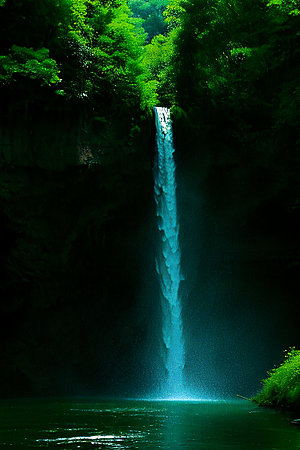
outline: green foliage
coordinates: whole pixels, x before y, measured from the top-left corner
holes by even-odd
[[[299,15],[300,13],[300,2],[297,0],[271,0],[268,4],[268,6],[275,6],[275,7],[280,9],[282,12],[287,13],[291,15]]]
[[[157,35],[166,33],[166,29],[167,29],[163,14],[167,6],[168,0],[129,0],[128,4],[132,12],[134,17],[142,20],[141,25],[144,29],[147,34],[147,40],[151,41],[153,37]]]
[[[18,75],[24,76],[28,76],[33,79],[38,79],[42,85],[47,84],[49,85],[61,81],[58,75],[59,71],[55,60],[49,58],[49,50],[45,48],[41,48],[35,51],[31,48],[21,47],[14,44],[8,56],[0,56],[0,80],[7,83],[13,81],[15,81]]]
[[[252,398],[252,401],[262,406],[285,407],[293,409],[300,409],[300,350],[296,350],[294,346],[287,351],[285,353],[285,361],[277,368],[275,368],[268,372],[269,377],[262,381],[263,387],[261,391],[256,396]]]
[[[265,68],[264,59],[266,47],[258,48],[258,36],[265,27],[264,21],[266,20],[263,10],[266,2],[262,1],[251,2],[251,10],[246,2],[236,1],[231,4],[224,1],[210,0],[193,1],[188,0],[178,5],[185,10],[179,14],[179,31],[175,43],[177,48],[174,63],[174,73],[177,81],[179,92],[183,97],[184,102],[188,102],[191,97],[194,101],[204,96],[210,95],[214,97],[228,95],[231,89],[231,95],[235,95],[237,91],[247,88],[250,80],[257,77],[258,72],[262,72]],[[261,29],[257,30],[256,22],[260,24]]]
[[[165,20],[168,26],[169,30],[182,27],[181,26],[182,22],[185,11],[184,7],[185,3],[185,0],[172,0],[168,3],[165,13],[164,11]]]
[[[275,128],[275,121],[281,128],[292,95],[292,111],[288,116],[298,122],[298,98],[297,81],[299,77],[299,15],[289,13],[295,10],[296,2],[292,1],[273,2],[269,3],[265,0],[237,0],[230,2],[223,0],[172,0],[164,12],[171,31],[168,38],[172,40],[172,57],[168,59],[168,68],[165,76],[168,80],[165,84],[173,87],[173,102],[189,113],[197,128],[206,118],[209,122],[204,128],[209,128],[215,114],[228,114],[229,108],[232,121],[226,125],[234,129],[230,133],[242,136],[245,129],[251,130],[256,119],[258,110],[261,117],[261,126],[265,125],[270,131],[272,119]],[[199,121],[199,110],[203,119]]]
[[[158,96],[164,104],[170,104],[174,95],[173,89],[174,87],[172,83],[170,83],[169,70],[174,50],[172,35],[169,34],[167,37],[162,35],[155,36],[149,44],[145,47],[142,62],[148,74],[149,79],[153,88],[153,94],[156,100],[152,102],[152,107],[158,104]]]
[[[154,84],[146,86],[149,81],[143,74],[144,68],[141,58],[146,35],[142,28],[136,26],[137,19],[131,18],[132,14],[125,0],[108,1],[104,0],[39,0],[35,2],[24,0],[24,2],[4,3],[0,21],[0,81],[5,84],[12,84],[20,77],[38,80],[41,86],[48,85],[56,85],[52,93],[68,99],[74,98],[87,99],[99,110],[101,116],[105,110],[107,115],[129,109],[148,108],[148,97],[152,107],[153,102],[149,93],[153,90]],[[13,89],[28,89],[28,85],[20,84]]]

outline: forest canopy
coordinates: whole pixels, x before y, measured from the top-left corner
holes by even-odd
[[[243,117],[249,113],[259,110],[267,125],[278,123],[293,126],[299,124],[299,91],[297,81],[299,77],[299,3],[294,0],[261,0],[249,1],[235,0],[231,2],[224,0],[128,0],[50,0],[22,1],[2,0],[0,7],[0,77],[2,94],[9,92],[10,101],[14,91],[22,95],[25,104],[37,102],[38,95],[35,90],[44,86],[42,97],[86,98],[99,109],[113,112],[121,108],[149,110],[158,102],[178,106],[185,111],[197,109],[230,108],[239,122],[239,128],[244,129]]]

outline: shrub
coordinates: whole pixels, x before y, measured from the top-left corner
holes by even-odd
[[[254,402],[262,406],[276,407],[280,407],[300,410],[300,350],[297,350],[293,347],[286,351],[285,352],[285,360],[279,367],[275,368],[268,372],[268,378],[262,380],[263,388],[256,396],[251,399]]]

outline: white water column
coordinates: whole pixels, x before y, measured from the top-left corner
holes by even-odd
[[[177,214],[175,170],[175,164],[173,156],[174,151],[172,127],[169,108],[155,107],[157,157],[155,169],[155,199],[157,206],[158,227],[160,231],[161,243],[156,262],[156,267],[159,274],[162,298],[163,324],[163,337],[166,350],[166,367],[168,374],[166,386],[162,387],[162,395],[168,398],[179,398],[184,397],[185,391],[183,372],[185,361],[184,341],[182,329],[181,306],[179,295],[179,287],[181,279],[179,236],[179,228]]]

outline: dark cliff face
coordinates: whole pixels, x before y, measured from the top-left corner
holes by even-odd
[[[152,138],[149,132],[143,143],[114,140],[111,154],[93,156],[88,138],[74,146],[75,136],[68,143],[69,151],[78,162],[78,152],[82,164],[69,166],[62,152],[60,161],[51,152],[60,138],[61,124],[51,124],[45,137],[46,141],[52,128],[60,131],[48,142],[49,168],[45,167],[47,163],[46,143],[40,149],[44,157],[25,161],[21,153],[30,150],[30,139],[40,140],[43,132],[39,127],[32,138],[27,128],[22,148],[22,125],[2,130],[2,135],[12,151],[7,161],[3,162],[1,174],[1,334],[2,396],[27,395],[54,395],[127,392],[144,371],[151,377],[152,368],[145,363],[149,327],[156,313],[153,299],[156,287],[151,274],[155,272],[153,251],[154,227],[154,211],[152,171]],[[55,158],[60,171],[52,169]],[[13,136],[15,140],[12,144],[7,136]],[[67,129],[64,141],[69,138]],[[13,164],[13,155],[18,159]],[[88,158],[84,153],[88,147]]]

